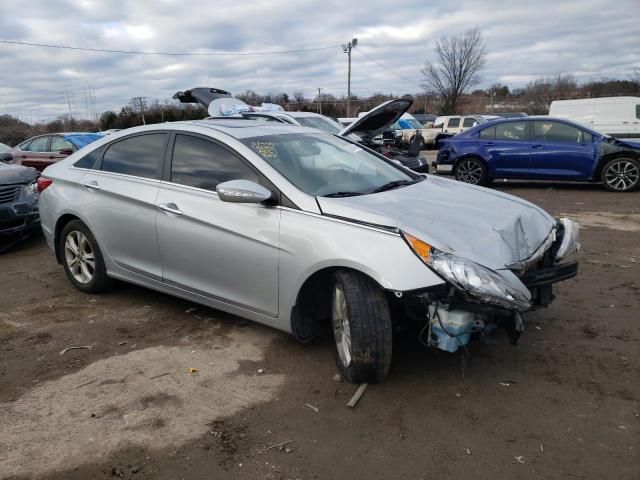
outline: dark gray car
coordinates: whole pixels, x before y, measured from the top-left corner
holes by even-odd
[[[40,231],[40,223],[38,211],[38,195],[36,181],[38,177],[38,173],[34,168],[0,162],[0,252],[5,250],[17,242]]]

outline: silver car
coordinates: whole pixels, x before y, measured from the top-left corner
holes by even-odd
[[[393,332],[402,324],[414,328],[423,344],[452,352],[475,338],[487,338],[496,327],[505,327],[514,343],[523,330],[522,313],[552,302],[552,284],[577,274],[578,237],[576,224],[566,219],[556,220],[535,205],[499,192],[411,171],[347,139],[306,127],[233,119],[221,119],[142,126],[111,134],[46,169],[39,181],[41,221],[46,240],[73,285],[86,293],[106,290],[114,279],[124,280],[231,313],[292,333],[303,342],[332,329],[338,367],[344,377],[351,382],[374,382],[386,377],[391,362]]]

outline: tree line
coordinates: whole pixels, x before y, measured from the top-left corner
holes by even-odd
[[[406,93],[416,99],[409,113],[462,114],[490,114],[502,112],[524,112],[530,114],[547,114],[552,101],[557,100],[626,95],[640,97],[640,70],[633,70],[626,79],[604,79],[579,82],[571,73],[540,77],[521,87],[513,89],[498,82],[485,89],[472,89],[482,81],[481,73],[486,63],[487,50],[479,29],[475,28],[459,34],[444,37],[435,43],[433,61],[427,62],[422,70],[423,80],[422,91],[416,94]],[[145,98],[135,97],[117,111],[105,111],[94,121],[76,119],[68,115],[62,115],[52,122],[31,125],[15,117],[0,114],[0,142],[13,146],[25,139],[38,134],[68,131],[103,131],[111,129],[124,129],[140,125],[205,118],[208,112],[202,107],[169,100],[148,102]],[[306,97],[302,91],[260,94],[251,89],[234,95],[250,105],[259,106],[263,103],[275,103],[290,111],[310,111],[337,118],[346,116],[347,97],[320,92],[313,98]],[[352,115],[367,111],[382,103],[398,96],[382,92],[367,96],[351,95]]]

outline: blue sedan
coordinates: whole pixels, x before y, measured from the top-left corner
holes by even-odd
[[[494,178],[601,182],[609,190],[619,192],[632,191],[640,186],[640,145],[631,142],[623,141],[598,133],[584,126],[567,120],[549,117],[528,117],[503,119],[481,124],[447,139],[441,140],[441,147],[435,163],[438,172],[452,173],[457,180],[478,185],[486,185]]]

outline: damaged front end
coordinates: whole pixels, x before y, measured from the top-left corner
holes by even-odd
[[[505,329],[512,344],[516,344],[524,329],[522,313],[549,305],[554,297],[552,289],[553,284],[575,276],[578,270],[579,235],[577,223],[563,217],[555,224],[543,242],[526,258],[508,265],[503,269],[494,270],[451,253],[441,251],[413,236],[403,232],[404,239],[418,257],[445,281],[445,285],[406,295],[402,302],[409,317],[421,323],[420,340],[427,345],[451,352],[463,347],[475,336],[485,340],[490,339],[497,328]]]

